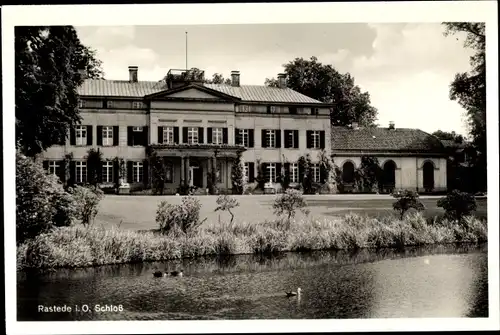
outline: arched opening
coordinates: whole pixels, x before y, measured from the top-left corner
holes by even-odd
[[[428,161],[424,163],[423,168],[423,184],[425,192],[432,192],[434,188],[434,166],[432,162]]]
[[[388,160],[388,161],[384,163],[383,170],[383,190],[386,192],[391,193],[394,191],[396,178],[395,179],[395,174],[396,166],[395,162],[391,160]]]
[[[355,168],[353,163],[349,161],[348,161],[343,164],[342,169],[342,178],[344,190],[344,192],[348,192],[352,190],[354,186],[355,178],[354,172],[355,174]]]

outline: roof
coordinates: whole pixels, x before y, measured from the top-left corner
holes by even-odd
[[[444,153],[444,147],[441,141],[436,137],[418,129],[402,128],[398,128],[392,129],[388,128],[368,127],[362,127],[355,129],[344,127],[333,126],[331,134],[332,142],[332,151],[375,151],[398,152],[415,152]]]
[[[453,140],[441,140],[441,141],[446,148],[462,149],[468,146],[466,142],[464,142],[460,143]]]
[[[203,86],[240,99],[244,101],[286,103],[293,103],[322,104],[322,102],[311,98],[289,88],[282,88],[270,87],[262,85],[244,85],[237,87],[221,84],[203,84]],[[134,83],[124,80],[86,79],[82,85],[78,89],[78,94],[82,96],[128,97],[137,98],[167,90],[165,82],[151,81],[141,81]]]

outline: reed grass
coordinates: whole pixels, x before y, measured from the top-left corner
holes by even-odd
[[[352,250],[368,248],[400,248],[408,246],[455,243],[479,243],[487,241],[487,222],[473,217],[467,217],[459,223],[445,220],[439,222],[426,220],[420,213],[409,213],[403,220],[371,217],[354,214],[328,220],[310,220],[292,221],[287,224],[282,220],[253,223],[244,222],[240,223],[206,223],[196,230],[186,234],[177,232],[164,235],[151,232],[141,232],[125,230],[115,227],[108,229],[96,226],[87,227],[80,225],[57,228],[17,247],[17,269],[40,268],[82,267],[115,264],[156,261],[213,255],[258,254],[267,254],[286,251],[306,251],[331,249],[340,250]]]

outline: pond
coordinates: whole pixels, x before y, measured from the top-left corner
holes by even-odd
[[[62,269],[47,273],[18,272],[17,287],[17,321],[110,320],[180,320],[235,319],[282,319],[438,317],[488,317],[487,243],[479,246],[436,246],[421,248],[407,248],[402,251],[387,249],[377,251],[363,250],[355,252],[335,251],[323,251],[303,253],[285,253],[273,256],[242,255],[223,258],[186,259],[168,262],[111,266],[72,270]],[[184,269],[184,276],[155,278],[151,275],[156,269],[169,271]],[[299,286],[302,290],[301,296],[286,298],[285,291],[296,291]],[[67,309],[59,312],[50,312],[51,308]]]

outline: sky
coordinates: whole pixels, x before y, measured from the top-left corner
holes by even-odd
[[[456,73],[468,71],[472,50],[463,47],[463,36],[443,36],[444,28],[440,23],[387,23],[383,24],[349,23],[327,23],[323,24],[275,24],[140,26],[93,26],[75,27],[82,43],[96,50],[98,58],[102,61],[106,79],[128,80],[128,65],[138,66],[139,80],[161,80],[171,68],[186,69],[186,31],[188,35],[187,68],[196,67],[205,71],[205,76],[210,78],[215,71],[229,77],[232,70],[240,71],[240,85],[263,85],[266,78],[274,77],[283,71],[283,65],[298,57],[309,58],[315,55],[323,64],[331,64],[341,73],[349,72],[363,91],[369,92],[373,106],[378,109],[378,125],[386,127],[391,120],[400,128],[418,128],[430,133],[437,130],[452,131],[467,135],[465,112],[458,103],[449,99],[449,86]]]

